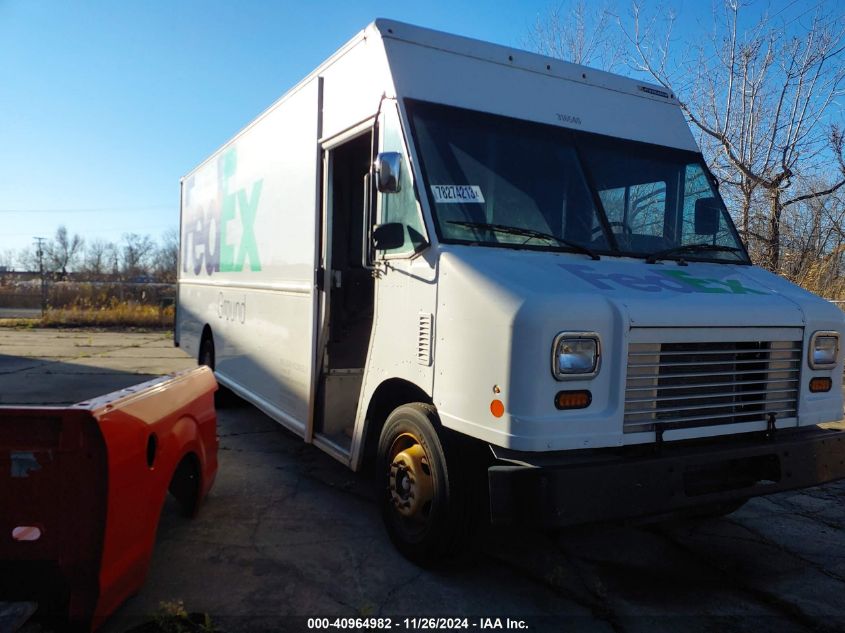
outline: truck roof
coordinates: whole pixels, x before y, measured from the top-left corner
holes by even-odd
[[[378,18],[361,33],[370,29],[375,30],[385,39],[394,39],[460,55],[571,81],[627,93],[636,96],[678,104],[673,91],[663,86],[652,84],[609,72],[528,51],[383,18]]]
[[[322,132],[326,138],[375,114],[381,95],[424,100],[622,138],[699,151],[673,92],[665,87],[526,51],[379,17],[354,36],[229,140],[188,173],[186,177],[232,143],[282,103],[319,77],[327,78],[327,91],[340,80],[347,92],[342,99],[323,104],[323,115],[331,119]]]

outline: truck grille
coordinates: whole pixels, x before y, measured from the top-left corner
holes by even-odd
[[[800,369],[802,358],[800,330],[790,330],[799,340],[713,342],[632,342],[629,347],[625,399],[624,432],[654,431],[656,424],[665,430],[672,429],[767,420],[770,414],[775,414],[778,421],[797,416]]]

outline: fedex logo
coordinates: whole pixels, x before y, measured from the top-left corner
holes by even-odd
[[[558,264],[564,269],[599,289],[610,290],[620,287],[646,292],[658,292],[667,291],[681,293],[749,294],[766,295],[766,292],[744,286],[739,279],[699,278],[683,271],[675,270],[659,270],[647,275],[637,275],[618,273],[607,273],[599,272],[590,266],[571,264]]]
[[[231,191],[230,183],[237,171],[237,147],[232,147],[217,160],[217,190],[216,197],[208,201],[205,206],[195,202],[196,176],[192,176],[184,185],[184,211],[182,243],[182,271],[200,274],[203,269],[209,276],[216,272],[241,272],[247,264],[251,271],[261,271],[260,257],[254,231],[255,220],[263,184],[263,178],[256,181],[249,187]]]

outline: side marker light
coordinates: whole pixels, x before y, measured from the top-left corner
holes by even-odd
[[[575,391],[559,391],[555,398],[555,407],[560,410],[573,409],[580,409],[588,407],[591,404],[592,398],[591,392],[587,390],[579,390]]]
[[[817,393],[828,392],[832,387],[832,382],[831,378],[827,377],[816,377],[811,379],[809,384],[809,388],[812,393]]]
[[[504,405],[501,400],[495,399],[490,402],[490,411],[494,417],[499,418],[503,416],[504,412]]]

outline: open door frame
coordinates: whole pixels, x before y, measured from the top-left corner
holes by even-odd
[[[331,313],[332,255],[332,210],[333,151],[356,138],[369,133],[371,140],[371,153],[375,151],[376,117],[371,117],[331,138],[320,140],[320,176],[318,230],[318,247],[315,254],[314,279],[314,310],[313,371],[308,423],[305,435],[305,441],[317,445],[343,463],[349,463],[350,452],[320,436],[318,427],[321,413],[320,387],[325,371],[324,363],[328,343]],[[368,202],[372,207],[372,194]]]

